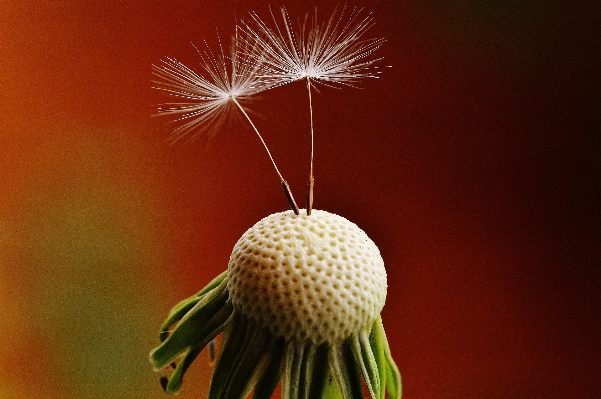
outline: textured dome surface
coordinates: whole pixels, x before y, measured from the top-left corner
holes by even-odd
[[[316,344],[325,342],[338,343],[365,328],[370,328],[384,306],[386,296],[387,282],[383,261],[377,247],[369,237],[353,223],[340,216],[323,211],[313,210],[309,217],[303,212],[297,216],[291,211],[273,214],[259,221],[242,236],[234,247],[229,263],[228,274],[228,287],[234,307],[245,315],[271,330],[275,334],[299,341],[309,340]]]

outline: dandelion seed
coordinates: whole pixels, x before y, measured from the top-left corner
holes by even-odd
[[[182,100],[169,103],[159,108],[159,114],[176,115],[175,122],[184,122],[172,133],[173,143],[188,134],[194,132],[193,138],[205,132],[209,140],[214,136],[233,106],[241,112],[252,127],[263,145],[281,181],[282,187],[293,210],[298,214],[298,208],[292,196],[291,190],[279,170],[264,140],[241,103],[249,100],[254,95],[277,85],[276,79],[260,76],[257,72],[261,66],[245,55],[253,53],[252,44],[239,40],[237,28],[236,35],[232,38],[231,55],[227,57],[219,40],[220,53],[216,56],[205,42],[206,51],[196,49],[201,58],[202,74],[172,58],[167,57],[157,66],[153,66],[154,73],[158,78],[155,88]]]
[[[382,72],[374,64],[383,58],[369,58],[386,40],[382,38],[364,39],[364,35],[374,24],[371,13],[364,17],[360,16],[362,9],[353,8],[348,17],[345,15],[346,7],[337,8],[326,23],[319,23],[316,10],[310,27],[307,27],[308,14],[295,30],[286,9],[282,6],[281,11],[283,23],[279,23],[272,11],[273,28],[271,27],[255,13],[250,14],[257,27],[256,29],[247,23],[242,23],[243,42],[250,44],[246,50],[254,50],[254,53],[247,54],[261,63],[261,76],[278,79],[280,85],[307,78],[334,87],[341,85],[356,87],[356,83],[365,78],[375,78]]]
[[[311,152],[307,202],[307,214],[311,213],[313,202],[313,191],[314,129],[311,91],[314,81],[332,87],[348,86],[357,88],[356,83],[365,78],[376,78],[382,71],[374,64],[383,58],[369,58],[385,41],[381,38],[364,39],[364,35],[373,25],[373,18],[370,14],[361,17],[361,9],[353,8],[349,15],[345,15],[346,7],[336,8],[326,23],[319,23],[316,10],[309,28],[307,24],[308,14],[296,30],[292,26],[286,8],[281,8],[282,23],[279,23],[272,11],[273,28],[265,22],[255,13],[251,13],[252,19],[258,27],[253,29],[247,22],[242,25],[245,43],[252,43],[251,49],[256,52],[247,55],[261,64],[260,73],[263,77],[274,79],[280,86],[297,80],[306,80],[308,92],[311,127]]]

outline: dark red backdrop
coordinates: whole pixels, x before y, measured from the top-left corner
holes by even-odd
[[[403,378],[405,398],[486,397],[601,397],[599,268],[601,264],[600,195],[599,6],[584,7],[567,2],[451,2],[383,1],[364,4],[376,17],[373,35],[388,38],[380,52],[389,68],[378,80],[365,81],[361,90],[324,88],[314,97],[316,138],[315,207],[343,215],[358,224],[379,244],[389,272],[389,297],[382,317]],[[8,338],[0,346],[1,362],[0,381],[14,397],[163,397],[145,359],[161,319],[174,302],[193,293],[226,267],[231,247],[246,229],[267,214],[287,208],[276,176],[258,140],[242,120],[235,120],[221,131],[206,150],[197,144],[169,146],[164,142],[172,128],[165,119],[149,117],[165,98],[150,88],[151,64],[168,55],[192,65],[198,60],[190,41],[215,43],[215,28],[225,37],[231,33],[234,20],[252,9],[265,16],[268,7],[260,1],[86,2],[73,1],[44,3],[19,1],[0,6],[0,182],[3,194],[0,203],[1,316]],[[302,83],[268,92],[251,107],[258,126],[297,197],[303,198],[308,168],[309,144],[307,99]],[[94,360],[69,372],[75,358],[102,356],[108,365],[119,361],[113,341],[92,341],[91,352],[77,352],[105,328],[122,341],[134,331],[143,331],[138,341],[126,342],[119,352],[132,353],[134,375],[126,365],[105,378]],[[80,288],[114,307],[92,312],[76,288]],[[98,259],[100,244],[107,262],[94,263],[77,279],[65,278],[86,259]],[[312,10],[304,1],[287,2],[292,16]],[[335,3],[327,1],[318,11],[326,17]],[[198,397],[199,392],[189,387],[181,397]],[[77,331],[71,347],[62,337]],[[114,381],[127,381],[115,391]],[[203,374],[201,365],[190,372]]]

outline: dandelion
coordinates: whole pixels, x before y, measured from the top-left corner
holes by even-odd
[[[209,399],[245,399],[252,391],[254,399],[269,399],[280,381],[283,399],[363,398],[363,380],[372,399],[384,399],[387,390],[390,398],[401,398],[401,377],[392,358],[380,316],[385,300],[387,288],[386,272],[378,248],[361,229],[343,217],[315,209],[313,215],[296,215],[290,211],[273,214],[263,219],[243,234],[233,249],[227,270],[197,294],[175,306],[160,330],[161,345],[151,352],[150,359],[156,370],[164,369],[175,361],[173,373],[162,380],[167,393],[177,393],[181,386],[183,374],[202,349],[220,333],[224,332],[209,389]]]
[[[206,132],[210,140],[231,110],[232,106],[240,111],[254,130],[264,147],[279,177],[286,197],[295,213],[298,214],[298,207],[295,202],[288,184],[279,170],[263,138],[241,103],[248,101],[254,95],[277,85],[276,78],[261,77],[257,72],[260,66],[245,55],[253,51],[246,42],[239,40],[237,28],[236,35],[232,38],[231,55],[227,57],[219,40],[220,53],[216,56],[205,42],[206,49],[202,52],[196,49],[201,59],[201,74],[175,59],[167,57],[157,66],[153,65],[153,70],[158,79],[155,88],[163,91],[181,100],[166,104],[159,108],[159,114],[176,115],[175,122],[185,122],[172,133],[173,142],[194,131],[194,137]]]
[[[377,78],[381,70],[373,65],[383,58],[369,58],[385,41],[381,38],[364,39],[365,34],[373,25],[373,18],[370,14],[361,17],[361,9],[353,8],[347,18],[345,5],[341,10],[337,8],[326,23],[319,23],[316,10],[309,28],[307,24],[308,14],[296,30],[292,26],[286,9],[281,7],[282,24],[278,22],[272,11],[273,28],[265,22],[255,13],[250,14],[258,28],[253,28],[247,23],[243,25],[244,39],[247,43],[252,43],[251,49],[255,52],[249,56],[256,58],[261,65],[261,75],[275,80],[281,85],[298,80],[305,80],[308,92],[311,135],[311,151],[307,210],[310,215],[313,203],[314,128],[311,90],[314,82],[333,87],[347,86],[356,87],[356,83],[365,78]]]
[[[160,345],[150,352],[150,360],[155,370],[165,372],[160,381],[165,391],[171,394],[179,393],[185,372],[204,348],[215,351],[215,339],[222,333],[209,389],[209,399],[269,399],[280,384],[282,399],[361,399],[367,389],[370,399],[401,398],[401,376],[392,358],[380,314],[384,306],[387,292],[387,277],[383,260],[375,243],[357,226],[343,217],[319,209],[312,212],[313,154],[312,148],[308,209],[281,212],[267,216],[246,231],[234,246],[227,269],[199,292],[173,307],[160,329]],[[230,58],[202,53],[204,76],[169,58],[155,71],[162,79],[161,89],[184,100],[162,110],[167,113],[181,115],[180,119],[187,121],[183,132],[216,122],[228,104],[233,104],[254,125],[239,102],[256,93],[300,79],[307,81],[313,142],[311,91],[314,81],[331,85],[353,85],[361,78],[376,76],[378,72],[371,68],[375,60],[366,59],[383,43],[381,39],[360,39],[371,23],[371,17],[360,19],[354,10],[346,23],[335,13],[326,24],[318,25],[316,16],[309,31],[303,23],[299,32],[293,32],[286,12],[283,8],[284,26],[267,27],[256,15],[257,31],[243,24],[243,34],[235,35],[235,48]],[[226,60],[231,60],[231,73],[226,66]]]

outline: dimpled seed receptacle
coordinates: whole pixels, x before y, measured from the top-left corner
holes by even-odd
[[[290,211],[273,214],[264,218],[243,234],[233,249],[228,266],[228,287],[233,305],[249,318],[288,340],[305,341],[309,340],[317,345],[326,342],[336,344],[364,329],[368,331],[382,310],[386,299],[387,281],[383,260],[377,247],[367,235],[353,223],[340,216],[314,209],[309,217],[302,210],[299,216]]]

